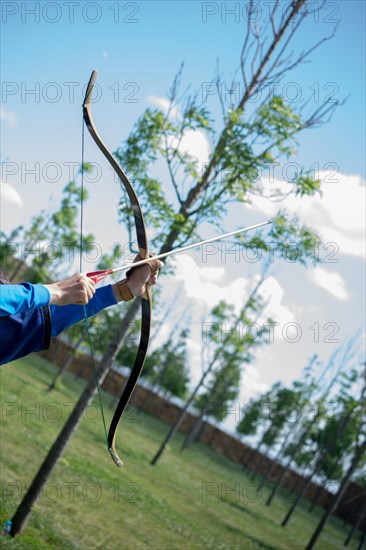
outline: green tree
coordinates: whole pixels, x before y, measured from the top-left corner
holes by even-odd
[[[241,364],[234,355],[227,359],[222,366],[213,372],[211,380],[206,385],[206,391],[199,396],[196,401],[195,406],[200,412],[199,416],[182,444],[181,451],[189,447],[198,440],[204,425],[205,417],[211,417],[221,423],[226,417],[231,403],[235,400],[238,395],[241,376]]]
[[[334,394],[335,388],[343,369],[347,369],[354,356],[354,350],[357,339],[357,335],[348,342],[343,353],[341,353],[344,346],[340,345],[331,356],[326,365],[320,372],[318,376],[312,379],[311,384],[312,391],[309,395],[309,406],[304,408],[302,412],[302,416],[290,442],[284,449],[282,455],[282,467],[278,476],[266,501],[266,505],[270,505],[274,497],[285,478],[286,474],[291,467],[303,469],[307,467],[311,462],[314,457],[314,448],[312,444],[313,433],[316,433],[320,424],[324,419],[329,411],[327,404],[329,401],[329,396]]]
[[[158,386],[163,389],[168,393],[177,397],[184,398],[186,394],[189,381],[189,374],[187,366],[187,342],[188,332],[186,329],[182,329],[177,337],[176,341],[170,336],[166,342],[159,348],[153,351],[147,359],[146,364],[146,376],[153,384]]]
[[[306,399],[301,387],[298,385],[294,384],[294,388],[287,388],[277,384],[277,388],[269,394],[270,400],[268,404],[269,408],[270,419],[269,424],[262,436],[257,450],[259,451],[260,447],[264,446],[267,452],[275,447],[282,433],[285,428],[286,424],[291,423],[292,416],[304,407],[306,403]],[[261,467],[264,457],[258,456],[257,461],[250,465],[253,470],[252,479],[255,479],[257,470],[261,472]],[[263,484],[265,479],[263,476],[260,488]]]
[[[359,413],[357,417],[358,424],[356,436],[354,437],[352,446],[349,450],[349,458],[347,466],[337,491],[330,504],[324,512],[305,550],[311,550],[317,541],[329,519],[336,509],[338,504],[345,492],[349,483],[353,476],[357,475],[358,469],[365,465],[366,447],[366,375],[366,370],[363,374],[364,378],[359,405]],[[362,546],[363,537],[360,542],[359,548]]]
[[[277,464],[282,461],[286,449],[290,441],[297,429],[304,411],[309,405],[317,387],[314,381],[314,372],[318,365],[317,359],[317,355],[313,355],[303,369],[300,381],[295,380],[292,386],[294,391],[297,396],[297,402],[293,404],[289,412],[289,415],[285,422],[280,434],[280,440],[276,454],[273,459],[268,464],[261,481],[258,490],[262,489],[265,483],[266,479],[271,479],[273,473],[277,467]]]
[[[206,339],[213,345],[208,363],[201,376],[173,425],[150,463],[154,466],[161,457],[167,445],[177,432],[183,421],[189,408],[210,375],[213,382],[206,395],[210,395],[215,388],[215,381],[219,379],[221,384],[221,376],[215,377],[214,372],[219,373],[229,365],[236,365],[234,371],[237,375],[235,379],[236,383],[229,394],[225,394],[227,399],[239,391],[240,366],[250,361],[255,347],[265,344],[265,338],[269,331],[270,323],[263,323],[257,335],[246,329],[243,335],[240,328],[251,326],[254,319],[251,315],[255,315],[255,320],[263,305],[263,301],[258,292],[264,278],[260,278],[237,316],[234,311],[234,307],[222,301],[212,310],[212,325]],[[192,427],[195,434],[198,429],[198,425],[202,423],[205,412],[204,407],[197,420],[196,427]],[[231,327],[239,328],[239,332],[236,330],[222,331],[225,322]],[[226,400],[221,403],[225,409],[228,404]]]
[[[67,265],[67,258],[69,254],[73,255],[74,251],[79,249],[80,240],[78,219],[79,215],[80,201],[88,199],[85,190],[82,197],[82,192],[75,182],[71,181],[64,188],[63,195],[59,209],[52,212],[42,211],[31,219],[29,227],[20,226],[14,230],[7,240],[10,246],[10,238],[20,240],[21,244],[20,257],[9,277],[10,281],[16,281],[22,278],[34,283],[54,281],[58,277],[57,273],[60,269],[63,273]],[[83,238],[82,252],[86,252],[92,249],[94,238],[90,233]],[[85,165],[84,170],[90,171],[91,167]],[[27,270],[27,264],[31,268]]]
[[[340,394],[337,397],[337,403],[339,403],[341,408],[340,412],[333,417],[325,416],[325,425],[314,434],[310,434],[310,444],[308,447],[308,460],[305,468],[310,471],[296,496],[285,517],[282,522],[282,526],[286,525],[306,492],[314,476],[322,474],[327,464],[329,468],[329,458],[332,463],[341,465],[342,458],[347,459],[350,448],[357,444],[360,427],[360,422],[363,417],[363,411],[365,403],[366,389],[366,377],[360,393],[355,399],[349,395],[342,382]],[[354,382],[358,377],[358,373],[353,370],[351,373],[342,373],[347,382]],[[348,446],[342,448],[342,444]],[[333,473],[334,475],[334,469],[332,464]],[[347,386],[350,388],[351,384]]]

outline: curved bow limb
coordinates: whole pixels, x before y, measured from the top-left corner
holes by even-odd
[[[94,123],[91,111],[91,101],[94,85],[98,74],[95,69],[91,75],[87,88],[83,104],[83,115],[84,121],[93,139],[98,147],[106,158],[117,174],[129,197],[133,212],[140,258],[144,259],[149,257],[148,242],[146,228],[141,207],[134,188],[124,172],[101,139]],[[117,429],[122,415],[129,401],[141,373],[147,352],[150,334],[152,306],[152,295],[150,286],[146,284],[146,290],[141,299],[142,326],[140,340],[137,355],[132,370],[112,419],[108,434],[108,448],[112,458],[116,465],[120,467],[123,463],[119,457],[115,447],[115,441]]]

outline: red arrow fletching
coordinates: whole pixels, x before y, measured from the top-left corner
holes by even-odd
[[[101,271],[89,272],[85,275],[92,280],[97,284],[109,275],[113,273],[113,270],[103,270]]]

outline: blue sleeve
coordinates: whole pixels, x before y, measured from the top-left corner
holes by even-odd
[[[20,313],[0,317],[0,365],[25,356],[32,352],[49,348],[51,336],[58,335],[63,330],[84,318],[84,306],[73,305],[65,306],[59,306],[34,307]],[[86,315],[89,317],[101,310],[117,303],[111,285],[108,285],[97,290],[94,296],[85,307]],[[18,285],[0,285],[0,291],[7,286],[20,286]]]
[[[98,289],[93,297],[86,306],[80,305],[57,306],[55,305],[50,306],[52,321],[52,337],[56,336],[70,326],[75,324],[84,318],[84,306],[87,317],[91,317],[101,310],[117,303],[111,285],[106,286]]]
[[[4,284],[0,284],[0,317],[4,317],[17,314],[39,307],[43,307],[48,305],[50,300],[50,294],[47,288],[41,284],[35,284],[35,285],[26,282],[18,285]]]
[[[35,308],[16,314],[6,316],[0,319],[0,365],[4,364],[27,355],[32,352],[48,348],[50,344],[51,332],[51,323],[49,306]]]

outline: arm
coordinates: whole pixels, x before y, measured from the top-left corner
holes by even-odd
[[[52,325],[52,337],[56,336],[69,327],[84,319],[84,306],[86,313],[87,317],[91,317],[103,309],[122,301],[130,301],[136,296],[142,295],[145,290],[145,284],[155,285],[157,281],[158,271],[164,264],[159,261],[154,261],[152,266],[145,265],[132,270],[129,277],[112,285],[110,285],[97,289],[93,297],[85,306],[73,304],[61,307],[56,305],[51,307]]]
[[[65,306],[51,305],[50,309],[52,322],[52,337],[56,336],[69,327],[84,319],[84,306],[86,311],[87,316],[90,317],[101,311],[101,310],[116,304],[117,302],[113,288],[116,285],[108,285],[97,290],[91,300],[85,305],[70,304]]]
[[[4,284],[0,284],[0,317],[22,313],[38,307],[43,307],[49,305],[66,305],[72,303],[86,304],[92,297],[95,292],[94,282],[83,275],[79,274],[61,281],[47,285],[37,284],[33,284],[26,282],[18,285]]]
[[[48,305],[50,300],[50,292],[46,287],[40,284],[33,285],[29,283],[23,283],[19,285],[4,284],[0,285],[0,317],[17,314],[38,307],[42,307]]]
[[[69,326],[84,318],[84,304],[88,316],[93,315],[102,309],[123,300],[129,300],[144,292],[145,284],[155,284],[157,277],[157,269],[164,264],[156,262],[156,266],[149,268],[145,266],[134,269],[129,278],[112,285],[101,288],[95,291],[93,281],[89,287],[89,279],[82,275],[76,275],[64,281],[50,285],[31,285],[27,283],[20,285],[0,285],[1,311],[5,312],[0,321],[0,365],[4,364],[27,355],[32,352],[49,348],[51,336],[55,336]],[[9,313],[21,307],[26,308],[22,311],[14,314]],[[18,298],[24,296],[24,292],[29,297],[23,301]],[[93,297],[89,300],[88,288],[91,292]],[[71,302],[73,300],[81,301],[80,305]],[[33,287],[43,287],[39,291]],[[46,300],[46,305],[42,305],[42,300]],[[13,287],[9,292],[7,287]]]

